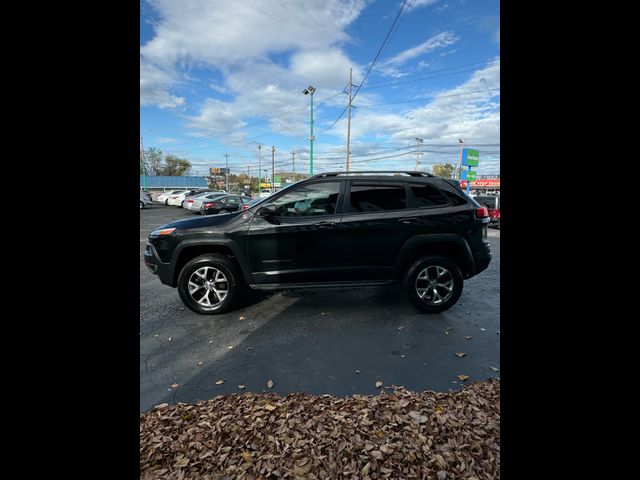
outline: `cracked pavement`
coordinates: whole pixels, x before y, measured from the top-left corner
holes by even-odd
[[[488,269],[466,282],[461,298],[455,306],[440,315],[424,315],[414,308],[399,286],[291,291],[270,295],[256,295],[237,311],[215,316],[200,316],[183,306],[176,289],[164,285],[144,267],[143,252],[147,236],[156,227],[176,219],[192,217],[193,213],[179,208],[154,204],[150,209],[140,210],[140,411],[145,411],[160,403],[190,402],[209,399],[221,394],[270,391],[282,394],[300,392],[338,395],[377,394],[376,381],[420,391],[425,389],[444,391],[462,386],[457,376],[461,374],[470,376],[468,382],[501,376],[492,367],[499,369],[500,293],[500,231],[488,229],[493,259]],[[267,389],[267,380],[274,380],[273,389]],[[456,357],[455,352],[467,353],[463,358]]]

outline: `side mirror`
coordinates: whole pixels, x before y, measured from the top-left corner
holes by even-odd
[[[275,216],[277,213],[277,207],[274,203],[269,203],[260,208],[257,213],[260,216]]]

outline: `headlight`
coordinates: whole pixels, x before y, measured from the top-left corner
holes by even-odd
[[[161,229],[151,232],[150,237],[154,237],[168,235],[172,233],[177,229],[175,228],[167,228],[165,229]]]

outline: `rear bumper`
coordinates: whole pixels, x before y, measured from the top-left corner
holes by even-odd
[[[490,245],[488,242],[483,244],[483,248],[475,253],[475,273],[476,275],[481,272],[487,269],[490,263],[492,256],[490,250]]]
[[[145,264],[151,273],[157,275],[162,283],[169,286],[174,287],[176,286],[173,281],[174,273],[172,264],[162,262],[153,244],[147,243],[144,252],[144,260]]]

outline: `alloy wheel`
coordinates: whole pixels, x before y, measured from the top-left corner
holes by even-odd
[[[434,305],[439,305],[447,301],[453,295],[454,279],[451,273],[444,267],[436,265],[432,265],[423,269],[416,278],[415,287],[419,298],[425,302]]]
[[[192,299],[197,303],[203,306],[208,307],[219,308],[229,293],[229,283],[225,275],[219,270],[213,267],[205,266],[194,271],[191,275],[188,282],[188,292]]]

